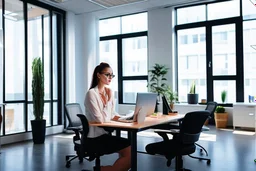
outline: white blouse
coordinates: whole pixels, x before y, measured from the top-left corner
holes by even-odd
[[[105,106],[101,99],[98,88],[98,86],[96,86],[96,87],[89,90],[86,94],[85,98],[84,103],[86,114],[86,116],[89,122],[99,122],[101,123],[110,121],[115,115],[119,116],[118,115],[115,111],[114,105],[114,101],[113,94],[107,102],[107,103]],[[88,137],[92,138],[100,136],[108,133],[102,128],[93,126],[89,126],[90,131],[89,129]]]

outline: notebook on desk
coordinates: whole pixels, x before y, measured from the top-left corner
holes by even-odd
[[[156,105],[157,95],[156,93],[137,93],[136,102],[136,104],[133,116],[128,118],[126,117],[122,117],[117,120],[117,121],[122,122],[129,123],[133,122],[137,122],[139,123],[144,122],[146,116],[148,116],[154,113],[155,105]]]

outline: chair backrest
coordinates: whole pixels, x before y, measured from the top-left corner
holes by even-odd
[[[68,103],[70,104],[66,104],[65,107],[65,113],[68,119],[69,123],[68,127],[77,127],[82,126],[81,120],[77,117],[77,114],[83,114],[82,110],[79,103]]]
[[[87,138],[89,131],[89,123],[85,115],[81,114],[77,114],[77,116],[80,120],[82,124],[82,132],[81,143],[84,151],[88,152],[89,155],[93,155],[91,154],[89,154],[90,149],[89,149],[90,147],[88,143],[88,138]]]
[[[180,130],[179,139],[183,144],[192,144],[199,140],[199,137],[204,123],[209,116],[210,114],[210,112],[206,110],[202,111],[196,111],[187,113],[183,119],[182,122]]]
[[[214,113],[218,104],[219,103],[211,101],[207,103],[207,106],[205,110],[208,110],[209,111],[211,116],[215,114]]]

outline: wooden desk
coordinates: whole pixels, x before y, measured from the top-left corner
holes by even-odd
[[[90,126],[97,126],[101,127],[110,128],[120,131],[123,130],[128,132],[130,136],[131,144],[131,171],[137,171],[137,132],[139,132],[148,129],[153,128],[158,125],[165,124],[169,123],[173,121],[184,117],[184,115],[180,114],[179,114],[175,116],[163,115],[159,118],[155,118],[147,117],[146,118],[144,122],[139,124],[135,122],[136,123],[125,123],[113,121],[107,122],[102,124],[89,122]]]

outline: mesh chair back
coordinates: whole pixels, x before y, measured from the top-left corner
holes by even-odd
[[[182,121],[181,127],[180,130],[179,140],[182,141],[183,144],[190,144],[194,143],[199,140],[200,133],[205,121],[209,117],[210,113],[210,112],[206,110],[204,111],[196,111],[187,113]]]
[[[216,103],[218,102],[209,102],[208,101],[207,106],[205,110],[208,110],[209,111],[211,116],[213,115],[215,111],[218,104]]]
[[[82,110],[79,103],[68,103],[70,104],[66,104],[65,107],[65,112],[68,119],[69,123],[68,127],[77,127],[82,126],[81,121],[77,116],[77,114],[83,114]]]

